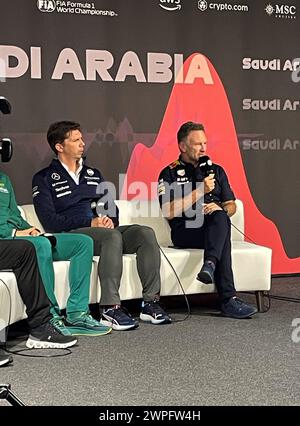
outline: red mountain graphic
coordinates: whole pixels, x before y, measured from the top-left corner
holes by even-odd
[[[167,165],[178,158],[178,151],[176,135],[179,128],[185,121],[196,121],[204,124],[208,141],[208,154],[215,163],[222,165],[228,174],[229,180],[237,198],[243,200],[245,211],[245,233],[258,244],[273,248],[272,273],[296,273],[300,271],[300,258],[291,259],[287,257],[277,228],[272,221],[262,215],[254,203],[247,181],[240,153],[237,136],[228,100],[222,83],[214,67],[206,57],[200,54],[194,54],[185,61],[183,68],[183,76],[187,76],[191,67],[197,69],[201,75],[201,64],[207,67],[212,78],[210,83],[208,79],[196,78],[191,84],[175,83],[169,100],[161,126],[154,145],[150,148],[138,143],[134,149],[127,169],[126,182],[123,188],[121,199],[140,198],[136,195],[128,194],[126,189],[134,182],[144,182],[147,186],[149,195],[151,192],[151,182],[156,182],[160,171]],[[157,194],[152,194],[153,199]],[[145,197],[141,194],[140,199]]]

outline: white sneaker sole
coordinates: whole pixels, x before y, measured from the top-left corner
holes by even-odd
[[[164,321],[165,323],[165,321],[164,317],[163,319],[156,319],[154,318],[150,315],[145,314],[141,313],[140,315],[140,319],[143,321],[147,322],[151,322],[153,324],[157,324],[155,325],[162,324]]]
[[[63,349],[68,348],[73,346],[77,343],[77,339],[72,340],[71,342],[65,343],[57,343],[42,341],[34,340],[30,338],[29,337],[26,343],[26,347],[30,349],[56,349]]]
[[[0,366],[3,366],[10,363],[11,362],[7,357],[7,359],[0,361]]]
[[[123,325],[117,324],[115,323],[111,320],[106,319],[106,320],[101,319],[100,322],[103,325],[113,328],[113,330],[119,331],[123,331],[136,328],[138,327],[138,324],[127,325]]]

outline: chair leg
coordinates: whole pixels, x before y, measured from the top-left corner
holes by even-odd
[[[1,328],[2,326],[1,322],[3,321],[0,318],[0,348],[3,343],[5,346],[7,339],[8,329],[8,325],[3,328]]]
[[[265,312],[263,301],[264,292],[262,291],[255,291],[256,301],[258,312]]]

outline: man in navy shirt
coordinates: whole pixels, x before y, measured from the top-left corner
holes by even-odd
[[[143,289],[143,303],[140,318],[153,324],[159,324],[172,322],[169,317],[159,304],[159,296],[161,284],[160,277],[160,250],[153,230],[145,226],[135,225],[119,226],[118,211],[104,178],[99,170],[87,166],[83,163],[84,143],[79,123],[64,121],[51,124],[47,134],[48,143],[57,156],[48,167],[37,173],[33,179],[33,201],[38,216],[45,229],[50,232],[70,232],[83,233],[92,237],[94,241],[94,254],[100,256],[98,271],[101,285],[101,297],[100,304],[103,308],[102,312],[101,323],[112,327],[116,330],[125,330],[135,328],[139,325],[125,309],[121,308],[119,290],[122,271],[122,253],[137,253],[137,266]]]
[[[197,277],[198,281],[208,284],[215,282],[221,303],[221,311],[226,316],[237,318],[248,318],[257,312],[256,308],[245,303],[236,297],[231,261],[231,223],[229,218],[236,212],[235,197],[228,181],[227,175],[221,166],[212,163],[206,155],[207,141],[203,125],[191,122],[187,122],[181,126],[177,134],[180,157],[161,171],[159,178],[158,189],[159,200],[164,214],[168,220],[171,228],[171,237],[175,246],[183,248],[204,248],[204,263]]]

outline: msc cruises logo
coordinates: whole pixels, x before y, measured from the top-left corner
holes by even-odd
[[[181,0],[160,0],[160,7],[168,11],[173,11],[182,9],[181,8],[181,3],[180,5]]]
[[[52,0],[37,0],[37,5],[38,9],[42,12],[53,12],[56,8],[56,1]]]
[[[292,5],[280,4],[271,5],[273,4],[267,4],[265,8],[265,12],[266,12],[268,16],[274,16],[277,18],[284,18],[295,19],[296,17],[296,6]]]

